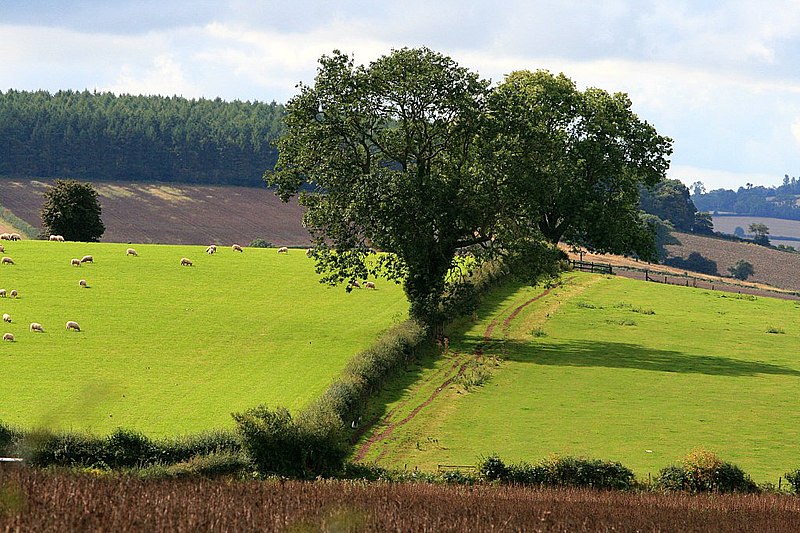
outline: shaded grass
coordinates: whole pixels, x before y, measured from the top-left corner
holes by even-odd
[[[492,319],[502,324],[503,318],[541,289],[522,288],[506,297],[505,305],[495,305],[475,326],[451,335],[451,347],[468,352],[483,344],[485,355],[496,355],[504,361],[483,386],[465,394],[453,389],[382,446],[386,465],[435,468],[437,464],[472,464],[478,456],[494,452],[511,461],[536,461],[553,453],[620,461],[644,478],[701,446],[742,467],[758,481],[778,482],[778,477],[796,464],[795,446],[800,436],[800,414],[793,405],[800,379],[800,363],[795,356],[799,336],[796,325],[800,310],[795,302],[762,298],[747,299],[710,291],[643,283],[624,279],[577,274],[570,285],[527,307],[506,327],[496,328],[488,343],[482,333]],[[407,443],[436,439],[437,446],[413,447]],[[768,328],[781,328],[785,335],[768,334]],[[547,337],[536,337],[537,328],[547,329]],[[637,313],[637,309],[653,310],[653,314]],[[620,326],[634,318],[636,326]]]
[[[353,354],[367,347],[379,332],[406,317],[407,305],[400,287],[381,282],[377,291],[346,291],[319,284],[311,261],[300,251],[278,256],[273,249],[247,249],[241,254],[224,247],[209,257],[201,246],[135,245],[140,257],[125,257],[128,244],[23,242],[6,243],[6,253],[18,264],[0,269],[0,287],[19,290],[20,299],[0,299],[0,311],[12,314],[13,322],[2,327],[16,336],[16,342],[0,344],[0,420],[15,425],[108,432],[119,426],[159,436],[233,427],[230,412],[243,410],[261,403],[298,409],[318,397]],[[71,268],[70,258],[92,253],[95,263]],[[78,321],[84,331],[77,333],[64,330],[66,320]],[[34,321],[44,324],[45,334],[29,333],[28,324]],[[180,267],[179,260],[185,256],[193,260],[195,267]],[[78,279],[87,279],[89,289],[79,288]]]

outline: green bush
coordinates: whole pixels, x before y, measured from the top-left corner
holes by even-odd
[[[758,485],[737,466],[723,461],[712,452],[701,449],[690,452],[685,458],[681,466],[669,466],[660,471],[655,482],[655,487],[662,490],[673,491],[681,490],[694,493],[707,492],[740,492],[749,493],[758,492]]]
[[[593,488],[607,490],[625,490],[636,487],[635,475],[630,469],[616,462],[570,457],[549,458],[536,465],[522,463],[508,466],[495,454],[481,460],[478,466],[478,474],[483,480],[528,485],[537,485]]]
[[[105,449],[101,451],[102,455],[99,459],[103,461],[111,467],[122,468],[140,467],[155,462],[157,455],[157,449],[150,439],[137,432],[120,428],[107,437],[105,444]]]
[[[800,494],[800,468],[785,474],[784,476],[789,484],[792,486],[794,493]]]
[[[258,248],[271,248],[274,244],[270,242],[263,239],[257,238],[255,239],[254,239],[250,242],[249,247]]]
[[[478,473],[481,478],[487,481],[499,481],[504,482],[508,481],[509,469],[497,454],[493,454],[480,460],[478,466]]]
[[[10,426],[0,422],[0,455],[9,455],[13,453],[13,449],[15,442],[19,440],[20,434]]]
[[[69,467],[90,466],[100,463],[104,463],[104,440],[99,438],[79,433],[58,433],[45,430],[35,430],[25,435],[21,443],[23,456],[32,466],[60,466]]]

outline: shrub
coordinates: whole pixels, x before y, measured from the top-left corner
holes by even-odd
[[[758,492],[758,487],[738,466],[723,461],[712,452],[701,449],[690,452],[685,458],[681,466],[670,466],[662,469],[656,479],[655,486],[660,489],[671,491],[683,490],[694,493],[705,492]]]
[[[257,238],[255,239],[254,239],[250,242],[249,247],[258,248],[269,248],[273,247],[273,243],[270,242],[263,239]]]
[[[478,466],[479,475],[483,480],[528,485],[539,485],[593,488],[607,490],[625,490],[636,487],[635,475],[630,469],[616,462],[570,457],[553,457],[534,465],[523,463],[508,466],[496,455],[492,455],[481,460]]]
[[[711,275],[718,275],[718,266],[716,262],[703,256],[698,252],[690,252],[686,259],[679,257],[673,257],[669,258],[664,261],[666,265],[684,270],[688,270]]]
[[[800,494],[800,468],[790,472],[784,475],[788,483],[792,486],[793,490],[796,494]]]
[[[755,272],[752,264],[747,261],[741,259],[733,265],[728,268],[728,270],[733,277],[739,280],[745,280],[749,277],[755,274]]]
[[[488,481],[507,481],[509,470],[497,454],[493,454],[480,460],[478,466],[478,473],[481,478]]]
[[[0,455],[8,455],[13,453],[12,449],[16,441],[18,441],[20,437],[19,433],[11,427],[1,422],[0,423]]]
[[[140,467],[153,462],[157,456],[157,450],[153,443],[146,437],[142,434],[134,431],[120,428],[113,432],[107,439],[103,457],[97,458],[102,460],[111,467]]]
[[[103,439],[79,433],[57,433],[44,430],[35,430],[25,435],[21,443],[23,455],[28,462],[34,466],[62,466],[66,467],[89,466],[104,462],[104,443]]]

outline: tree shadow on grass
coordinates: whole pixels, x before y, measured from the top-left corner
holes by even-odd
[[[691,373],[725,376],[753,376],[759,374],[800,376],[800,371],[788,367],[756,361],[749,361],[721,356],[690,354],[676,351],[656,349],[633,344],[623,343],[578,340],[569,342],[553,343],[540,341],[524,342],[507,340],[492,342],[485,347],[487,353],[499,353],[504,360],[550,366],[626,368],[658,372]],[[477,345],[483,343],[483,339],[469,339]]]

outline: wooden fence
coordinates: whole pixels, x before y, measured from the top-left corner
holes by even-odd
[[[614,275],[612,265],[605,263],[597,263],[578,260],[570,260],[570,263],[573,269],[585,272],[607,274]]]

